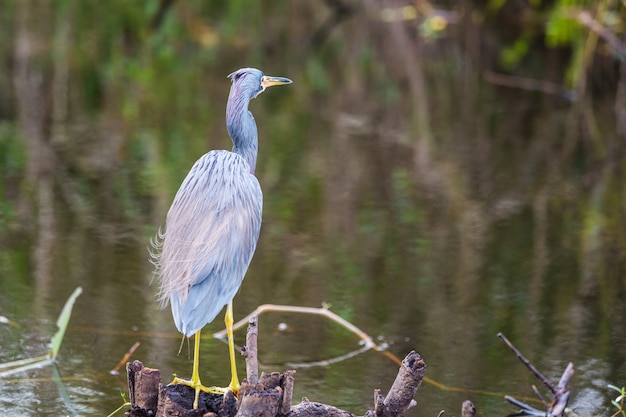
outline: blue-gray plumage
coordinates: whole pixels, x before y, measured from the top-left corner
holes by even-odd
[[[175,198],[166,220],[166,232],[162,251],[163,295],[168,294],[175,323],[179,331],[190,337],[214,319],[226,304],[232,300],[243,279],[256,247],[261,225],[262,203],[262,192],[257,179],[251,172],[250,165],[238,154],[226,151],[211,151],[203,156],[194,166],[185,180]]]
[[[226,126],[233,143],[232,152],[224,150],[209,151],[196,162],[181,185],[166,218],[165,232],[159,233],[153,257],[160,283],[159,297],[162,303],[170,302],[176,328],[186,336],[196,335],[196,349],[194,353],[194,371],[191,381],[175,379],[174,383],[183,383],[196,389],[195,408],[200,390],[207,390],[200,383],[197,368],[200,330],[208,323],[227,305],[226,322],[227,331],[230,323],[229,343],[231,358],[232,379],[229,388],[236,392],[239,386],[234,365],[234,354],[232,338],[232,300],[239,288],[255,251],[260,231],[262,214],[262,192],[255,171],[258,148],[257,125],[248,108],[249,102],[269,86],[292,83],[288,78],[265,76],[259,69],[245,68],[228,75],[232,82],[226,112]]]

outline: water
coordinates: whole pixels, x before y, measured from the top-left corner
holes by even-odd
[[[619,286],[620,272],[608,263],[594,293],[580,293],[585,284],[582,265],[589,261],[565,239],[583,220],[560,218],[558,209],[547,207],[542,224],[537,224],[537,208],[524,203],[503,218],[483,219],[480,213],[466,224],[446,223],[439,213],[441,201],[408,199],[404,175],[389,179],[398,191],[395,201],[375,201],[365,197],[353,210],[357,220],[342,218],[337,223],[354,222],[351,235],[315,227],[317,222],[293,212],[287,221],[272,209],[293,190],[276,188],[271,191],[259,248],[234,306],[237,319],[264,303],[318,306],[328,302],[332,310],[364,330],[400,358],[415,348],[428,362],[427,376],[442,384],[469,391],[447,391],[425,382],[418,394],[418,410],[411,415],[430,415],[442,409],[457,413],[462,401],[469,398],[486,414],[506,414],[516,410],[504,402],[502,395],[531,396],[532,377],[496,337],[501,330],[554,382],[570,360],[577,366],[572,382],[573,404],[581,415],[608,413],[608,383],[624,385],[624,307]],[[105,415],[120,406],[125,389],[124,372],[117,376],[109,373],[135,341],[142,343],[132,357],[161,370],[166,381],[174,373],[187,377],[192,367],[187,344],[177,356],[181,341],[168,310],[158,309],[147,256],[148,241],[155,224],[119,224],[79,227],[60,212],[49,243],[5,240],[3,254],[4,271],[0,280],[2,313],[20,326],[0,326],[2,341],[1,362],[45,354],[55,320],[66,298],[77,285],[85,289],[77,302],[57,365],[13,376],[0,384],[2,407],[7,415]],[[289,369],[289,363],[307,363],[336,357],[359,348],[358,337],[319,317],[280,313],[261,316],[260,359],[264,371]],[[371,404],[373,388],[389,389],[398,367],[384,355],[371,351],[329,366],[297,369],[295,399],[305,396],[362,414]],[[207,338],[202,346],[203,379],[219,385],[228,383],[227,348],[222,342]],[[222,328],[218,319],[204,330],[205,337]],[[243,330],[236,334],[239,345],[244,341]],[[287,323],[287,331],[278,330],[279,323]],[[38,269],[32,259],[46,266]]]
[[[429,365],[412,416],[458,415],[463,400],[471,398],[482,415],[505,415],[516,411],[502,396],[531,397],[535,380],[496,336],[501,331],[554,383],[570,361],[575,364],[571,403],[579,415],[611,415],[609,384],[626,386],[626,234],[625,159],[613,114],[611,96],[577,103],[489,85],[459,57],[463,38],[428,44],[403,57],[383,45],[397,41],[386,28],[377,30],[364,16],[356,16],[322,52],[307,51],[292,36],[277,61],[263,57],[249,58],[252,64],[293,79],[295,84],[266,92],[251,105],[261,137],[257,173],[264,191],[264,219],[257,251],[234,305],[236,320],[264,303],[319,307],[327,303],[333,311],[363,330],[400,359],[414,348]],[[56,365],[0,379],[0,408],[10,416],[106,415],[121,405],[126,376],[109,373],[136,341],[141,344],[132,357],[161,370],[164,381],[191,373],[191,354],[174,327],[169,310],[158,309],[147,250],[184,175],[206,149],[230,147],[222,121],[229,84],[223,76],[243,64],[237,55],[215,65],[215,50],[189,41],[181,22],[211,33],[211,28],[181,18],[173,20],[140,51],[110,60],[102,54],[104,76],[88,65],[82,77],[70,78],[70,92],[105,89],[107,99],[96,94],[89,111],[71,103],[77,115],[67,121],[68,145],[55,172],[32,183],[24,180],[24,158],[34,152],[9,141],[18,129],[3,121],[0,125],[4,178],[0,208],[0,313],[16,325],[0,324],[0,363],[45,354],[64,301],[78,285],[82,288]],[[303,365],[335,358],[360,348],[358,337],[321,317],[271,312],[260,317],[259,357],[264,372],[297,368],[295,402],[304,396],[361,414],[371,407],[374,388],[389,389],[398,366],[383,354],[371,350],[341,362],[311,368]],[[223,326],[220,318],[206,327],[200,355],[203,383],[225,385],[229,380],[226,344],[209,337]],[[155,47],[168,42],[186,45],[181,51]],[[88,81],[99,76],[108,81],[92,86]],[[237,331],[236,342],[243,345],[245,331]],[[240,48],[239,38],[224,41]],[[588,128],[593,113],[596,130]]]

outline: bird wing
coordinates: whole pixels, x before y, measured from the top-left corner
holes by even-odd
[[[167,215],[165,232],[157,268],[161,279],[160,296],[162,300],[170,300],[175,323],[179,331],[189,336],[213,320],[226,303],[231,301],[241,284],[255,250],[260,231],[262,212],[262,193],[257,178],[250,173],[250,166],[240,155],[227,151],[211,151],[200,158],[194,165],[182,184]]]

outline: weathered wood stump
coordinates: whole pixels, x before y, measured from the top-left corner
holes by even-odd
[[[199,399],[199,408],[194,410],[192,406],[195,394],[192,388],[182,385],[163,386],[159,370],[145,367],[139,360],[126,365],[131,407],[125,414],[130,417],[196,417],[200,416],[223,417],[275,417],[315,417],[319,416],[336,417],[354,417],[353,414],[330,405],[312,402],[305,398],[298,404],[292,407],[292,399],[295,371],[275,372],[268,374],[263,373],[255,383],[247,382],[256,380],[258,367],[256,350],[256,338],[256,316],[250,320],[247,341],[249,345],[244,351],[246,356],[248,379],[243,381],[237,399],[230,391],[225,395],[201,393]],[[381,395],[380,390],[374,390],[374,408],[366,413],[364,417],[402,417],[408,409],[416,404],[413,398],[420,386],[426,369],[426,364],[416,352],[412,351],[405,358],[389,393],[385,396]]]
[[[294,382],[294,370],[283,373],[262,374],[257,384],[253,385],[244,380],[237,399],[229,391],[226,396],[201,392],[198,410],[193,410],[194,391],[189,387],[181,385],[162,386],[159,370],[145,367],[139,360],[127,364],[128,379],[131,407],[125,414],[130,417],[163,417],[167,416],[190,417],[213,415],[220,417],[250,416],[311,417],[316,416],[353,417],[354,414],[329,405],[309,401],[305,398],[295,406],[290,405]],[[387,396],[383,397],[379,390],[375,391],[375,408],[365,413],[366,417],[402,417],[409,408],[415,405],[413,398],[419,387],[427,365],[416,352],[411,352],[404,360],[397,377]]]

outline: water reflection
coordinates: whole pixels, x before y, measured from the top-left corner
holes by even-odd
[[[425,383],[417,396],[419,407],[412,415],[433,416],[443,409],[457,413],[463,399],[470,398],[484,415],[500,415],[513,411],[501,398],[501,394],[532,395],[528,386],[535,382],[495,336],[501,330],[546,374],[557,379],[568,360],[576,365],[572,398],[580,415],[609,413],[607,383],[626,385],[626,304],[624,300],[625,216],[624,157],[607,103],[567,105],[559,100],[488,86],[478,73],[449,63],[470,61],[449,43],[445,49],[421,42],[407,26],[385,27],[362,16],[347,22],[339,43],[329,46],[325,77],[315,76],[321,57],[285,64],[283,72],[295,80],[293,89],[252,104],[260,132],[258,173],[265,195],[264,220],[257,252],[234,305],[237,319],[264,303],[320,306],[326,301],[336,313],[389,344],[389,349],[401,357],[414,347],[428,363],[427,376],[446,385],[498,393],[494,395],[446,391]],[[219,77],[242,65],[230,56],[218,69],[208,52],[186,42],[185,60],[169,50],[147,48],[107,67],[109,84],[92,87],[103,90],[96,116],[81,113],[65,127],[71,146],[63,149],[54,169],[28,175],[32,200],[18,192],[16,173],[5,166],[7,201],[1,202],[3,231],[0,237],[0,314],[20,324],[19,328],[0,324],[0,362],[44,353],[59,310],[75,286],[83,286],[57,366],[63,389],[50,367],[0,383],[1,405],[7,415],[103,415],[119,407],[124,383],[108,373],[135,341],[142,343],[133,357],[161,370],[165,381],[174,373],[185,376],[192,364],[186,343],[177,357],[180,341],[168,310],[158,310],[146,249],[190,164],[209,148],[229,147],[222,119],[228,83]],[[265,371],[284,370],[290,362],[308,362],[333,357],[358,349],[358,341],[352,334],[315,317],[276,314],[260,319],[260,358]],[[388,389],[398,368],[387,358],[371,351],[332,366],[297,370],[295,396],[331,403],[361,414],[370,405],[373,388]],[[203,379],[222,385],[227,379],[226,345],[209,338],[202,346]],[[42,145],[31,131],[28,154],[36,160]],[[90,63],[76,91],[98,76]],[[591,112],[598,120],[599,131],[589,132],[585,127]],[[142,42],[120,29],[128,37],[121,43],[132,49]],[[286,56],[301,57],[302,47],[286,45]],[[182,13],[180,20],[196,28],[195,13]],[[164,33],[156,44],[168,45],[176,35]],[[277,323],[287,323],[290,331],[276,332]],[[204,334],[220,330],[219,319]],[[40,118],[26,123],[43,127]],[[34,86],[28,93],[47,94]],[[19,30],[37,32],[32,24]],[[408,49],[387,47],[401,43]],[[235,339],[243,344],[243,331]]]
[[[328,301],[335,312],[390,344],[389,348],[400,357],[415,347],[429,363],[428,376],[447,385],[499,393],[530,395],[531,378],[494,336],[503,330],[547,375],[557,378],[568,360],[576,364],[574,405],[583,413],[601,412],[607,403],[606,383],[618,383],[624,374],[624,307],[618,289],[622,275],[609,250],[610,231],[593,220],[606,215],[602,200],[615,191],[614,171],[600,177],[603,183],[575,193],[590,201],[572,213],[553,197],[555,188],[544,186],[526,199],[499,199],[493,203],[470,200],[451,203],[434,191],[425,198],[408,169],[392,163],[362,143],[354,177],[349,169],[322,176],[336,193],[346,186],[350,191],[336,197],[328,190],[317,195],[324,202],[286,214],[280,211],[285,204],[299,206],[293,195],[302,186],[296,183],[270,189],[259,249],[235,305],[237,318],[260,304],[269,302],[316,306]],[[118,408],[123,382],[107,373],[135,341],[142,343],[134,356],[161,369],[166,380],[173,373],[184,374],[192,363],[186,346],[177,358],[180,341],[168,311],[157,310],[146,253],[149,237],[156,226],[149,221],[144,227],[116,222],[92,224],[76,223],[59,210],[43,214],[54,216],[32,244],[18,240],[5,246],[3,257],[8,260],[1,282],[3,314],[20,323],[20,329],[2,327],[2,361],[44,352],[61,304],[76,285],[84,286],[58,365],[66,395],[55,380],[53,368],[22,375],[26,380],[2,382],[3,409],[27,415],[101,414]],[[317,318],[277,315],[261,318],[260,357],[265,372],[287,368],[289,362],[309,362],[340,355],[358,348],[357,338]],[[387,388],[395,375],[396,365],[373,351],[325,368],[298,369],[296,394],[363,412],[369,405],[373,387]],[[479,394],[446,392],[425,384],[418,397],[420,408],[415,414],[422,416],[470,398],[485,412],[500,413],[510,411],[501,399]],[[228,372],[223,343],[209,340],[203,345],[202,362],[208,379],[220,383]],[[368,169],[374,158],[382,158],[392,175],[385,175],[387,168]],[[335,147],[324,156],[328,165],[339,164]],[[389,160],[404,160],[400,152],[388,151]],[[288,323],[290,332],[277,332],[277,323]],[[329,179],[338,172],[347,176],[336,184]],[[212,324],[206,334],[220,329],[220,322]],[[24,261],[23,251],[29,252],[33,263]],[[572,243],[581,227],[580,245]],[[236,335],[239,345],[245,336],[241,332]],[[318,149],[308,158],[321,158]]]

